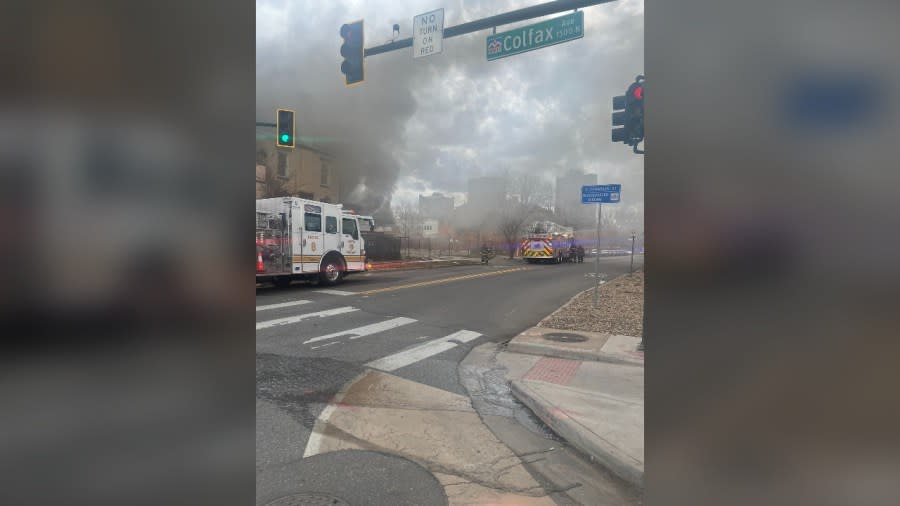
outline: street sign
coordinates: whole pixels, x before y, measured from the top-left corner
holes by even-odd
[[[442,46],[444,22],[444,9],[442,8],[437,10],[418,15],[414,17],[413,26],[413,57],[418,58],[442,52]]]
[[[584,37],[583,16],[583,10],[531,25],[488,36],[486,40],[486,55],[488,61],[494,60],[561,43]]]
[[[583,204],[600,203],[619,203],[621,196],[621,184],[610,184],[606,185],[590,185],[582,186],[582,195],[581,200]]]

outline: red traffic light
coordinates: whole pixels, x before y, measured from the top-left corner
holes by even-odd
[[[641,86],[636,86],[633,91],[633,97],[637,100],[642,100],[643,98],[643,87]]]

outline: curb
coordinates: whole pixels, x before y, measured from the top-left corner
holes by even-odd
[[[628,456],[623,454],[619,449],[599,438],[591,438],[584,433],[585,429],[562,411],[554,408],[552,404],[543,399],[520,380],[512,380],[509,385],[514,396],[529,408],[539,418],[570,444],[591,456],[617,476],[638,487],[643,487],[643,469]]]
[[[602,352],[596,352],[589,350],[567,348],[548,344],[528,343],[516,342],[514,337],[507,345],[506,351],[508,352],[544,356],[574,360],[598,362],[604,362],[622,365],[644,366],[644,360],[611,354]],[[548,327],[539,327],[543,329],[551,329]]]

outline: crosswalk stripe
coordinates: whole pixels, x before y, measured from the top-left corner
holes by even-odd
[[[299,322],[306,319],[320,317],[318,318],[327,317],[357,311],[359,310],[356,308],[347,306],[311,313],[303,314],[260,322],[255,325],[257,330],[273,327],[274,326],[285,325]]]
[[[305,300],[297,300],[293,301],[259,306],[256,306],[256,312],[260,311],[280,308],[289,307],[310,303],[313,301]]]
[[[331,295],[346,296],[353,295],[357,294],[354,292],[346,291],[331,289],[318,289],[313,291],[317,293],[322,293]]]
[[[463,343],[467,343],[476,339],[482,335],[477,332],[465,330],[462,330],[442,338],[443,339],[448,341],[453,340],[459,341]]]
[[[370,362],[365,366],[387,372],[391,372],[419,361],[456,347],[457,343],[450,341],[458,341],[464,343],[469,342],[481,336],[479,333],[466,330],[462,330],[449,335],[376,360]]]
[[[411,318],[401,317],[352,329],[347,330],[312,338],[302,344],[307,344],[337,337],[346,336],[351,336],[350,339],[355,339],[395,328],[418,321]]]

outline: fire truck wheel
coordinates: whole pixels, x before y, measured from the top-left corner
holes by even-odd
[[[335,257],[329,257],[323,262],[320,274],[320,283],[327,286],[337,285],[342,280],[344,269],[343,264],[339,258]]]

